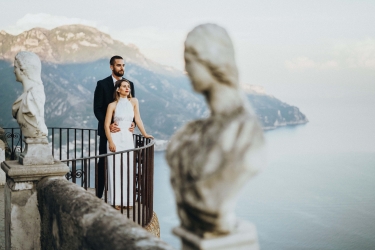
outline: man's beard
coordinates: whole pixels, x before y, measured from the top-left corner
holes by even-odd
[[[123,70],[117,71],[113,70],[113,74],[116,76],[121,77],[124,75],[124,71]]]

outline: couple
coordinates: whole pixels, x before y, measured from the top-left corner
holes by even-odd
[[[119,56],[113,56],[110,60],[110,68],[112,71],[112,75],[98,82],[94,94],[94,111],[95,115],[98,120],[98,134],[100,137],[99,150],[99,154],[103,154],[130,149],[134,148],[133,138],[132,134],[136,124],[144,137],[149,138],[154,138],[145,131],[140,115],[138,101],[135,97],[134,84],[127,79],[123,78],[125,67],[123,58]],[[121,156],[117,154],[113,163],[113,157],[108,157],[108,189],[109,203],[118,207],[121,203]],[[129,155],[129,179],[130,197],[127,205],[127,172],[127,154],[123,154],[123,205],[133,206],[133,163],[132,152]],[[96,191],[96,196],[101,198],[103,194],[105,182],[105,177],[104,158],[100,158],[98,165],[98,181]],[[113,183],[113,165],[115,165],[115,183]],[[115,187],[115,197],[113,190]]]

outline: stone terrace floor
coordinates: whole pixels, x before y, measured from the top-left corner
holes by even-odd
[[[4,208],[4,187],[2,186],[0,186],[0,249],[5,249],[5,230],[4,219],[5,215]]]

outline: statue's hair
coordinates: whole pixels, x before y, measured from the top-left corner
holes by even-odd
[[[25,76],[29,78],[31,80],[39,84],[42,84],[41,75],[41,63],[40,59],[35,53],[28,51],[20,51],[15,57],[15,61],[17,61],[18,65]]]
[[[195,27],[188,35],[185,42],[185,59],[187,54],[189,54],[202,63],[207,68],[214,78],[218,80],[221,83],[233,86],[238,86],[238,73],[235,61],[234,50],[232,42],[228,34],[224,28],[214,24],[205,24]]]

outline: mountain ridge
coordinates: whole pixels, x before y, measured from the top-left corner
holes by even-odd
[[[22,92],[22,85],[15,82],[12,66],[14,55],[23,49],[35,52],[42,60],[42,78],[45,88],[46,97],[45,114],[47,126],[57,126],[94,128],[98,125],[92,110],[93,93],[97,81],[110,75],[109,64],[109,58],[115,54],[123,55],[126,63],[125,77],[134,82],[135,86],[136,96],[139,100],[142,118],[148,132],[152,134],[159,139],[168,139],[177,129],[190,120],[204,117],[208,115],[209,111],[202,95],[195,93],[186,74],[182,72],[153,62],[141,54],[137,48],[132,45],[128,46],[91,27],[80,25],[67,25],[50,30],[35,28],[15,36],[0,31],[0,88],[4,91],[0,92],[0,125],[7,126],[17,126],[11,115],[10,109],[14,101]],[[268,94],[261,87],[247,85],[243,90],[256,112],[264,128],[269,129],[287,125],[304,123],[308,121],[305,115],[300,112],[298,108],[287,104]]]
[[[117,40],[111,38],[111,36],[92,27],[83,25],[75,24],[77,25],[68,25],[60,26],[50,30],[42,28],[34,28],[23,32],[18,35],[13,35],[9,34],[4,31],[0,31],[0,59],[8,61],[13,61],[15,55],[22,50],[27,50],[35,53],[44,61],[58,64],[90,62],[102,59],[108,59],[114,55],[127,55],[124,58],[125,62],[129,62],[149,69],[157,73],[172,75],[182,74],[179,70],[159,64],[145,57],[134,44],[127,45]]]

